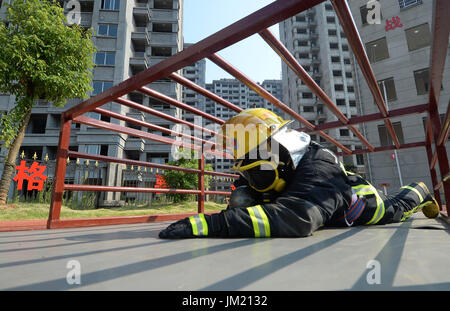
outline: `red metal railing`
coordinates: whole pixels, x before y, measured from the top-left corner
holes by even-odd
[[[198,195],[198,212],[204,212],[204,199],[206,194],[229,195],[230,192],[205,190],[204,178],[206,174],[231,178],[238,177],[233,174],[205,171],[204,155],[208,153],[224,155],[208,148],[215,145],[203,139],[174,131],[146,122],[128,117],[100,108],[104,103],[115,102],[160,117],[175,123],[183,124],[211,135],[217,135],[216,132],[145,106],[121,97],[132,92],[137,91],[166,103],[203,117],[218,124],[224,124],[223,120],[150,89],[146,85],[163,78],[168,78],[236,112],[243,109],[175,73],[186,65],[207,58],[226,71],[273,104],[304,125],[300,130],[317,133],[343,151],[336,153],[341,156],[410,148],[425,147],[430,167],[430,173],[436,199],[441,203],[440,188],[443,188],[447,204],[450,200],[450,190],[448,156],[445,147],[450,131],[450,113],[448,109],[442,126],[439,119],[438,104],[442,80],[442,76],[447,50],[450,24],[447,19],[450,14],[450,2],[446,0],[436,0],[433,15],[433,31],[434,35],[430,62],[431,66],[429,103],[389,111],[384,101],[347,3],[343,0],[331,0],[350,45],[380,112],[368,115],[351,118],[347,118],[315,82],[282,44],[267,28],[323,2],[323,0],[278,0],[180,52],[164,60],[144,71],[68,110],[62,115],[54,185],[47,228],[98,225],[165,220],[182,218],[192,214],[156,215],[85,219],[60,219],[63,190],[122,192],[147,192],[188,193]],[[319,125],[313,125],[215,53],[254,34],[259,34],[339,120]],[[198,169],[190,169],[161,164],[69,151],[69,140],[72,121],[103,129],[126,134],[166,144],[175,144],[199,152]],[[68,156],[95,160],[171,170],[178,170],[198,175],[198,190],[121,187],[113,186],[71,185],[64,183],[66,167],[66,160]],[[426,141],[404,144],[400,144],[390,119],[428,111]],[[374,147],[359,131],[354,125],[379,120],[383,120],[395,145]],[[166,137],[83,116],[86,112],[95,112],[165,133],[190,139],[191,143],[182,142]],[[355,134],[368,149],[350,150],[322,131],[346,126]],[[435,167],[438,162],[441,179],[439,179]],[[435,149],[433,153],[433,141]]]

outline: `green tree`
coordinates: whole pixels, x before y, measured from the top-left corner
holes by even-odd
[[[6,203],[7,195],[13,172],[16,159],[25,134],[26,127],[30,119],[32,107],[38,98],[50,102],[57,107],[63,107],[67,99],[88,97],[87,93],[91,90],[93,62],[93,55],[95,48],[91,40],[92,34],[92,29],[86,31],[81,27],[77,25],[68,26],[63,8],[56,1],[44,0],[13,0],[7,9],[6,20],[0,22],[0,93],[8,93],[16,96],[15,107],[1,116],[0,125],[0,139],[7,150],[3,172],[0,182],[0,204]]]
[[[198,189],[198,174],[189,173],[180,171],[170,170],[166,170],[163,176],[165,181],[169,188],[182,189],[190,189],[194,190]],[[194,169],[198,169],[198,159],[193,159],[193,152],[190,159],[184,157],[175,161],[171,161],[167,164],[181,167]],[[168,193],[167,197],[173,200],[174,203],[176,203],[193,199],[195,195],[174,193]],[[204,176],[205,184],[205,189],[209,188],[211,178],[208,174]],[[212,171],[213,169],[211,164],[205,164],[205,171]]]

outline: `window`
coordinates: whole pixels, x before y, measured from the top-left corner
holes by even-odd
[[[117,25],[109,24],[99,24],[98,33],[99,36],[105,36],[117,38],[117,31],[118,27]]]
[[[154,8],[157,9],[173,9],[173,1],[171,0],[154,0]]]
[[[309,54],[307,53],[299,53],[298,55],[300,59],[308,59],[309,58]]]
[[[348,92],[350,93],[354,93],[354,87],[352,86],[348,86],[347,89]]]
[[[343,106],[341,105],[345,106],[346,102],[345,104],[345,99],[336,99],[336,104],[338,105],[340,105]]]
[[[337,43],[330,43],[330,49],[338,49],[339,47]]]
[[[344,64],[351,64],[350,59],[348,58],[344,58]]]
[[[364,165],[364,155],[362,154],[356,154],[356,164],[359,165]],[[360,146],[355,146],[355,150],[362,150],[362,147]]]
[[[417,5],[422,4],[422,0],[398,0],[400,9],[405,9],[409,7]]]
[[[348,45],[344,44],[342,46],[342,50],[345,51],[349,51],[349,49]]]
[[[302,93],[302,98],[313,98],[313,94],[308,92],[306,93]]]
[[[95,95],[101,93],[106,90],[112,87],[113,86],[113,82],[105,81],[94,81],[93,84],[93,90],[94,88],[92,95]]]
[[[378,81],[378,83],[383,99],[385,98],[384,89],[385,87],[386,89],[386,94],[388,101],[392,101],[397,99],[396,91],[395,86],[394,80],[393,78],[389,78],[387,79],[386,79]],[[383,86],[384,84],[384,88]]]
[[[308,46],[308,41],[296,41],[298,42],[298,46]]]
[[[350,134],[349,135],[349,130],[347,129],[340,129],[339,132],[340,132],[340,136],[349,136]]]
[[[350,72],[346,72],[345,74],[346,78],[352,78],[352,73]]]
[[[115,63],[115,52],[97,52],[96,55],[95,60],[95,64],[98,65],[114,65]]]
[[[382,125],[378,125],[378,131],[380,139],[380,142],[381,146],[389,146],[393,144],[393,142],[388,130],[387,129],[385,125],[384,124]],[[401,122],[393,122],[393,127],[400,144],[404,143],[403,131],[402,130]]]
[[[303,28],[297,28],[296,31],[297,34],[306,34],[307,32],[307,30]]]
[[[26,131],[27,134],[44,134],[47,122],[47,114],[32,114],[30,118],[30,120],[27,126]]]
[[[304,106],[303,108],[303,112],[314,112],[314,107],[310,106]]]
[[[389,58],[389,54],[387,44],[386,38],[384,37],[377,40],[366,43],[366,49],[368,56],[369,60],[373,63],[374,62],[381,61],[381,60]]]
[[[349,106],[352,107],[356,107],[356,101],[352,100],[349,101]]]
[[[341,77],[342,75],[342,71],[340,70],[333,70],[333,76],[336,77]]]
[[[418,95],[423,95],[428,93],[429,87],[429,68],[425,69],[414,71],[414,77],[416,86],[417,94]]]
[[[344,89],[344,88],[343,84],[335,84],[335,90],[338,91],[343,91]]]
[[[330,16],[329,15],[326,19],[328,24],[336,23],[335,22],[335,18]]]
[[[331,4],[325,4],[325,9],[328,11],[333,11],[333,8]]]
[[[162,56],[167,57],[172,55],[172,49],[169,47],[152,47],[152,56]]]
[[[338,56],[332,56],[331,59],[332,62],[335,63],[339,63],[340,61],[340,57]]]
[[[431,35],[428,22],[424,24],[420,25],[405,30],[406,37],[409,51],[413,51],[427,46],[430,46],[431,42]]]
[[[172,24],[168,23],[153,23],[152,28],[153,32],[163,32],[168,33],[172,32]]]
[[[119,10],[120,8],[120,0],[102,0],[101,7],[101,9],[108,10]]]
[[[304,22],[306,21],[306,17],[304,16],[296,16],[295,19],[296,22]]]
[[[336,36],[337,35],[337,31],[332,29],[329,29],[328,31],[328,35],[331,36]]]

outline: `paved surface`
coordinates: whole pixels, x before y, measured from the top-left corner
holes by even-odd
[[[422,214],[416,214],[414,218],[404,223],[379,226],[320,230],[310,237],[295,239],[196,239],[169,241],[157,239],[157,234],[167,223],[142,224],[38,231],[0,232],[0,290],[379,290],[450,290],[450,229],[442,221],[425,219]],[[72,270],[66,267],[70,260],[77,260],[81,267],[81,285],[69,285],[65,277]],[[369,285],[366,279],[377,280],[377,270],[382,284]],[[376,265],[367,267],[371,260],[376,260],[380,263],[378,271]]]

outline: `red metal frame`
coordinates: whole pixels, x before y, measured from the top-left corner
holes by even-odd
[[[232,75],[270,102],[307,127],[299,129],[308,132],[316,132],[343,151],[336,153],[341,156],[410,148],[425,147],[430,167],[430,173],[436,199],[441,202],[439,189],[443,187],[447,205],[450,200],[450,190],[448,157],[445,147],[450,130],[450,113],[448,108],[442,127],[439,119],[438,106],[442,76],[447,50],[450,25],[447,20],[450,15],[450,2],[446,0],[435,0],[433,31],[434,35],[430,63],[430,103],[388,111],[347,3],[343,0],[331,0],[347,38],[370,89],[380,112],[348,119],[307,73],[291,54],[267,28],[322,2],[324,0],[278,0],[197,43],[111,88],[64,112],[62,116],[54,186],[47,228],[55,228],[169,220],[183,218],[193,214],[157,215],[84,219],[59,219],[63,190],[92,191],[109,191],[187,193],[198,195],[198,213],[204,212],[204,199],[206,194],[229,195],[231,192],[217,191],[206,191],[204,178],[206,174],[231,178],[238,177],[233,174],[205,171],[204,156],[207,152],[218,155],[224,154],[204,147],[214,145],[202,139],[163,128],[153,124],[128,117],[100,108],[105,103],[114,102],[149,113],[173,122],[183,124],[211,135],[218,135],[215,132],[134,102],[121,97],[131,92],[137,91],[220,124],[224,121],[153,90],[145,86],[162,78],[168,78],[228,108],[240,113],[242,109],[211,92],[180,76],[175,72],[186,66],[202,59],[207,58]],[[313,125],[215,53],[254,34],[259,34],[330,110],[339,120],[319,125]],[[177,144],[197,151],[200,156],[197,169],[189,169],[173,166],[69,151],[69,141],[72,122],[82,123],[91,126],[144,138],[166,144]],[[180,170],[198,175],[198,190],[120,187],[112,186],[70,185],[64,183],[67,156],[164,169]],[[400,144],[391,122],[391,118],[425,112],[429,112],[425,142]],[[395,145],[375,147],[364,137],[354,125],[383,119]],[[91,111],[169,134],[190,139],[188,143],[103,121],[96,120],[82,115]],[[322,131],[346,126],[360,139],[367,149],[351,151]],[[437,162],[440,168],[441,180],[439,180],[435,167]],[[433,153],[433,140],[435,149]]]

